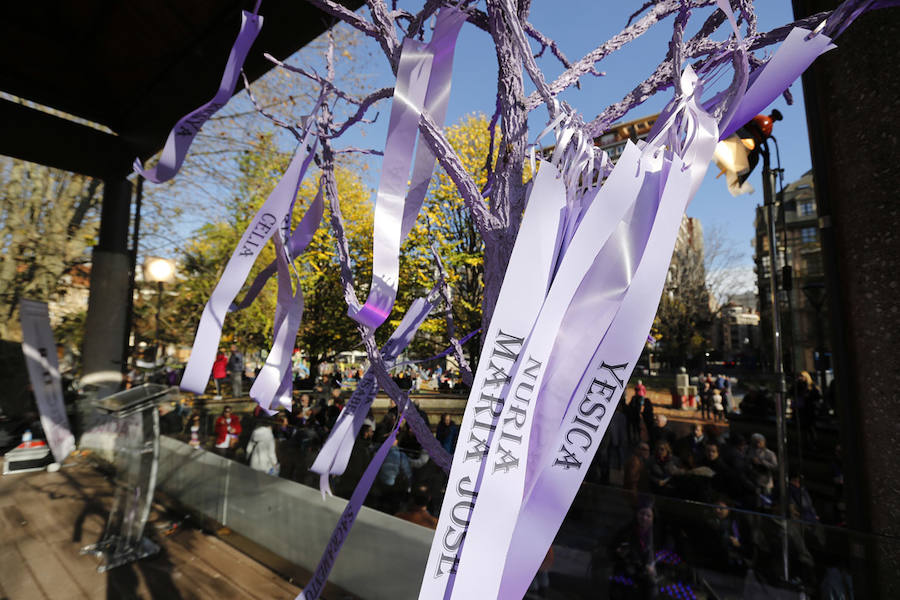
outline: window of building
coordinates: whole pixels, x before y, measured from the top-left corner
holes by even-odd
[[[813,243],[817,241],[816,230],[814,227],[804,227],[800,232],[801,243]]]
[[[818,253],[806,255],[805,257],[807,274],[811,276],[821,276],[823,272],[822,256]]]
[[[798,215],[803,216],[809,216],[815,214],[815,209],[814,204],[812,200],[805,200],[807,201],[802,201],[797,204],[797,211]]]

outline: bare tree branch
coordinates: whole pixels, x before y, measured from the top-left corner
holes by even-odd
[[[506,24],[511,34],[525,68],[543,101],[547,106],[551,118],[555,118],[559,111],[558,105],[544,79],[542,71],[538,67],[522,26],[511,0],[502,0],[501,9],[498,13],[506,16]]]
[[[302,137],[295,127],[279,119],[270,113],[267,112],[259,103],[253,95],[250,83],[243,69],[240,72],[244,82],[245,90],[251,102],[255,107],[257,112],[277,126],[285,129],[291,133],[299,143]]]
[[[340,149],[334,150],[334,154],[349,153],[356,153],[370,155],[383,156],[384,152],[380,150],[370,149],[366,149],[355,147],[348,147]]]
[[[467,385],[471,386],[473,382],[473,376],[470,365],[465,357],[460,343],[455,333],[455,328],[452,307],[452,299],[446,270],[436,248],[432,244],[431,249],[438,272],[438,285],[441,295],[445,302],[447,307],[445,315],[447,331],[460,371],[463,380]]]
[[[336,132],[330,135],[330,137],[338,137],[344,133],[348,128],[356,123],[363,121],[363,116],[372,105],[379,100],[392,97],[394,92],[394,88],[383,88],[371,94],[361,101],[355,114],[349,118],[337,128]]]
[[[345,7],[332,0],[307,0],[312,4],[321,10],[347,23],[373,39],[379,40],[380,35],[376,26]]]

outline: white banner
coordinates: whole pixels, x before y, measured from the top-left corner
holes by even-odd
[[[40,415],[40,420],[49,446],[57,463],[62,463],[71,451],[75,448],[74,437],[71,432],[65,408],[55,342],[50,326],[48,307],[47,303],[23,299],[20,302],[20,318],[23,336],[22,347],[33,392]]]

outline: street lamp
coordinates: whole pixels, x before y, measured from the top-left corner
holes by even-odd
[[[155,282],[157,286],[156,330],[155,335],[156,345],[155,362],[159,359],[160,349],[160,321],[163,286],[164,283],[174,283],[175,269],[175,265],[174,261],[164,258],[158,257],[147,257],[144,262],[143,267],[145,281],[150,282]]]
[[[783,365],[782,328],[777,289],[777,257],[777,243],[775,227],[775,171],[771,170],[768,140],[773,139],[772,132],[774,122],[783,118],[779,110],[773,110],[770,115],[758,115],[717,146],[714,157],[715,162],[726,176],[729,190],[733,196],[752,192],[753,188],[745,183],[762,156],[763,162],[762,172],[764,204],[767,216],[770,274],[769,296],[772,309],[773,343],[773,366],[775,377],[776,432],[778,457],[778,488],[781,505],[782,517],[786,519],[787,492],[785,463],[787,456],[785,449],[786,436],[785,417],[786,393],[787,389]],[[782,540],[783,568],[784,578],[788,575],[786,530]],[[783,284],[787,286],[790,272],[786,268]]]

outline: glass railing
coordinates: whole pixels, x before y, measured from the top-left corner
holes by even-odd
[[[836,432],[819,422],[814,449],[797,443],[788,423],[788,478],[785,504],[778,500],[777,469],[755,466],[752,449],[754,433],[772,439],[774,420],[762,413],[756,417],[731,418],[705,430],[723,440],[717,447],[727,468],[708,455],[707,443],[695,448],[690,459],[686,435],[691,426],[686,421],[675,423],[674,432],[653,431],[654,438],[677,433],[670,446],[678,468],[656,465],[656,453],[624,450],[619,454],[607,446],[602,447],[555,540],[552,550],[526,598],[881,598],[870,570],[878,568],[878,557],[898,555],[900,543],[892,538],[862,534],[844,527],[844,501],[838,456],[834,455]],[[401,448],[411,461],[412,478],[389,487],[376,483],[365,505],[388,516],[407,510],[414,491],[427,489],[430,513],[438,515],[446,477],[432,462],[424,462],[415,445],[401,434]],[[282,478],[315,488],[319,477],[307,471],[322,441],[314,436],[296,436],[277,441]],[[348,497],[368,460],[362,450],[358,462],[353,458],[344,476],[332,479],[331,486],[337,495]],[[243,494],[234,478],[229,486],[216,488],[238,504],[236,494]],[[213,415],[204,417],[202,432],[209,450]],[[230,499],[217,497],[215,505],[229,505]],[[246,460],[239,450],[232,457],[240,463]],[[173,436],[186,441],[186,433]]]

